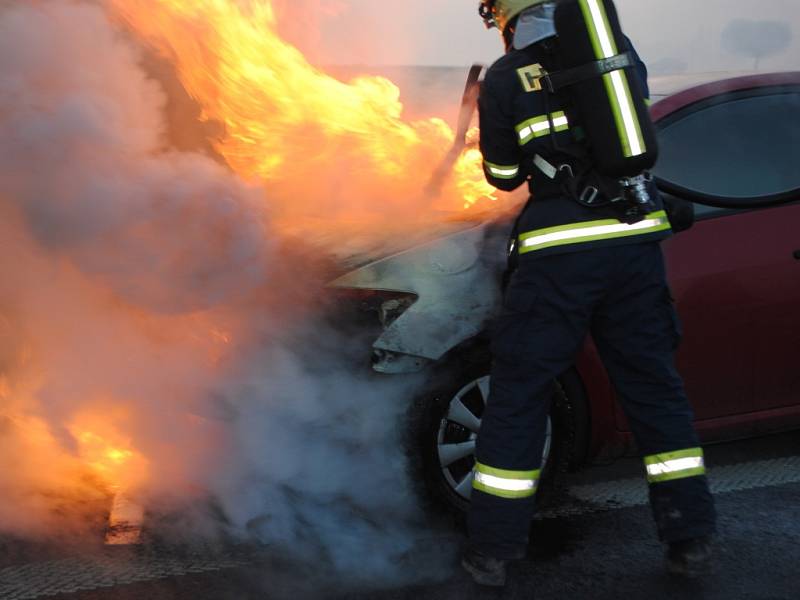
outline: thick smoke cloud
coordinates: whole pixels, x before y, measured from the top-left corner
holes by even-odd
[[[7,10],[0,31],[0,70],[2,74],[0,172],[3,191],[23,211],[34,236],[49,249],[67,254],[82,270],[99,275],[127,298],[165,311],[209,306],[235,292],[246,291],[264,278],[268,251],[258,192],[245,186],[205,156],[171,152],[165,146],[162,90],[137,66],[140,58],[130,45],[122,42],[96,7],[44,2],[26,10]]]
[[[172,150],[166,135],[164,90],[142,70],[142,54],[96,3],[56,1],[0,5],[0,234],[4,246],[0,265],[0,533],[24,537],[95,536],[111,492],[123,490],[146,506],[159,537],[209,536],[259,541],[298,559],[316,559],[337,573],[365,578],[402,576],[420,532],[404,468],[399,422],[415,382],[398,385],[354,368],[354,342],[326,327],[312,311],[319,275],[303,251],[289,253],[269,229],[268,192],[245,183],[207,155]],[[125,449],[110,455],[104,443]]]

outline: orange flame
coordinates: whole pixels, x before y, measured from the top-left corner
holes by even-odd
[[[225,130],[214,146],[233,170],[248,181],[264,185],[275,223],[284,234],[335,229],[340,240],[348,227],[377,230],[382,235],[398,234],[469,209],[479,213],[496,207],[494,191],[484,180],[480,153],[475,146],[477,131],[473,130],[438,198],[426,197],[427,182],[453,145],[455,134],[443,119],[434,118],[412,122],[404,119],[399,88],[385,78],[361,76],[345,84],[310,64],[300,51],[280,38],[271,0],[107,0],[119,16],[138,34],[171,60],[186,91],[201,105],[204,119],[221,123]],[[0,398],[16,433],[26,451],[24,471],[35,474],[30,486],[46,488],[84,480],[86,472],[110,491],[129,490],[144,484],[160,464],[145,457],[146,447],[138,448],[125,415],[107,404],[83,403],[82,411],[66,418],[77,452],[65,454],[63,436],[54,434],[49,423],[16,410],[10,399],[17,392],[0,376]],[[175,329],[203,332],[190,339],[213,368],[236,338],[235,331],[204,320],[201,315],[189,315],[182,321],[173,316]],[[140,327],[153,337],[168,336],[171,330],[142,317]],[[18,404],[37,405],[33,399]]]
[[[147,472],[147,460],[133,448],[132,440],[122,433],[115,423],[124,417],[118,410],[116,414],[108,414],[107,412],[87,413],[80,415],[69,429],[78,444],[78,452],[80,459],[111,490],[129,489],[143,482]]]
[[[346,84],[313,67],[298,49],[279,38],[272,0],[251,0],[245,4],[236,0],[111,0],[115,10],[128,25],[174,63],[183,87],[202,106],[204,118],[224,124],[224,133],[215,146],[233,170],[251,182],[268,183],[270,202],[286,226],[296,231],[304,217],[324,215],[325,225],[354,222],[385,227],[394,217],[421,219],[420,210],[427,210],[426,220],[435,211],[459,211],[494,198],[492,188],[485,183],[476,150],[469,150],[461,156],[453,178],[438,199],[424,198],[425,183],[454,141],[454,132],[441,118],[405,122],[398,87],[383,77],[359,77]]]
[[[481,152],[478,148],[479,131],[476,127],[469,130],[466,141],[467,147],[454,166],[456,186],[463,196],[465,209],[471,208],[486,200],[496,202],[496,190],[484,179],[482,166],[483,160]]]

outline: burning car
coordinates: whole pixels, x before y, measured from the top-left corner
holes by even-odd
[[[796,368],[800,338],[800,240],[797,236],[800,208],[800,72],[727,79],[661,98],[651,109],[660,134],[661,157],[655,173],[661,179],[674,229],[683,232],[665,243],[670,282],[686,332],[677,360],[695,409],[697,428],[706,443],[800,427],[800,373]],[[489,387],[488,327],[499,305],[511,216],[469,226],[441,238],[360,267],[332,282],[332,287],[358,292],[382,329],[373,344],[373,369],[388,375],[425,371],[430,385],[411,407],[415,477],[424,481],[429,495],[440,504],[459,511],[467,507],[471,490],[475,443]],[[573,367],[560,377],[554,393],[545,452],[545,476],[540,501],[552,498],[557,473],[601,455],[616,456],[631,448],[631,433],[590,339]]]

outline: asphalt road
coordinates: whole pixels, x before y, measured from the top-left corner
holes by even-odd
[[[508,587],[501,591],[478,588],[458,569],[455,548],[464,541],[461,535],[440,528],[419,550],[430,555],[430,560],[412,560],[410,569],[419,569],[419,564],[436,565],[432,573],[409,572],[409,577],[430,583],[409,585],[374,581],[357,585],[323,575],[316,564],[292,564],[271,553],[251,548],[107,548],[85,553],[0,540],[0,600],[51,598],[62,600],[169,600],[329,599],[343,600],[552,599],[712,599],[795,600],[800,597],[800,432],[707,448],[720,519],[714,574],[701,582],[689,582],[668,577],[663,571],[662,548],[656,540],[641,481],[641,468],[637,460],[622,460],[612,465],[591,467],[570,478],[570,496],[560,510],[537,521],[528,559],[512,565]]]

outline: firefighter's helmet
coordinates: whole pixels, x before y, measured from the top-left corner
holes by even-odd
[[[500,29],[501,33],[505,33],[507,27],[511,21],[526,9],[545,3],[553,0],[482,0],[479,9],[479,13],[488,29],[496,27]]]

